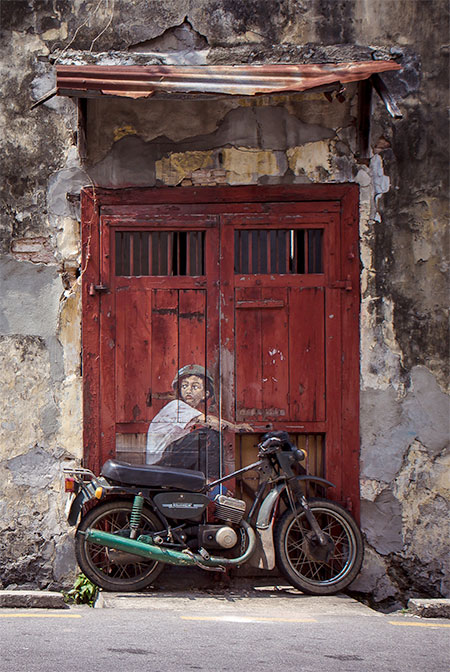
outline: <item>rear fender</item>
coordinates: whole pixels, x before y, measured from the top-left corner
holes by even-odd
[[[139,491],[143,495],[145,499],[149,500],[149,491],[140,489],[117,486],[112,486],[102,479],[97,479],[83,484],[83,485],[71,504],[67,518],[70,526],[74,526],[78,524],[80,515],[85,504],[93,499],[97,503],[111,497],[122,498],[133,498]],[[101,486],[102,492],[100,496],[96,496],[96,490]]]
[[[67,518],[69,525],[73,526],[77,525],[80,515],[84,505],[89,501],[95,498],[95,486],[91,483],[84,484],[78,493],[75,497],[72,502],[68,513]]]

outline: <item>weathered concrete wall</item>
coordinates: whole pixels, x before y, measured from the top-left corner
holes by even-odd
[[[0,271],[4,278],[0,300],[1,368],[0,435],[0,583],[61,584],[75,567],[62,514],[60,464],[66,460],[79,460],[82,454],[80,392],[79,216],[75,205],[65,197],[91,181],[104,186],[298,183],[355,181],[360,185],[362,288],[361,339],[361,419],[362,525],[367,541],[365,568],[353,587],[381,601],[409,591],[433,596],[450,593],[445,578],[448,551],[442,529],[449,496],[448,467],[447,326],[446,239],[448,136],[443,102],[447,96],[448,12],[445,2],[371,0],[337,3],[332,0],[235,2],[231,0],[151,3],[141,2],[18,2],[2,3],[7,104],[2,108],[4,171],[2,206]],[[88,159],[81,167],[75,144],[75,111],[73,102],[55,98],[30,113],[29,105],[53,86],[53,62],[117,62],[210,63],[349,60],[396,53],[405,70],[388,78],[404,113],[403,121],[391,121],[380,101],[374,98],[371,160],[359,160],[356,132],[357,101],[356,86],[347,87],[346,102],[328,101],[320,93],[169,103],[165,101],[90,100],[88,106]]]

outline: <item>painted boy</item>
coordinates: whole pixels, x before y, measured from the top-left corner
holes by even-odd
[[[208,413],[206,408],[213,405],[215,400],[213,379],[205,368],[196,364],[191,364],[180,369],[174,379],[172,385],[177,398],[167,404],[155,417],[150,424],[147,436],[146,463],[200,470],[207,475],[208,481],[220,477],[220,431],[225,429],[237,432],[253,431],[251,426],[244,423],[236,425]]]

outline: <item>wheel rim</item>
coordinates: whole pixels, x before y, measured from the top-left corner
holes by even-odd
[[[85,542],[84,549],[87,562],[97,575],[114,582],[124,584],[134,583],[143,579],[153,572],[158,563],[154,561],[146,561],[138,556],[123,553],[119,554],[112,549],[96,544]],[[97,519],[90,527],[94,529],[129,537],[130,529],[129,519],[131,511],[123,508],[106,512]],[[141,523],[138,534],[145,534],[156,531],[152,521],[142,512]]]
[[[351,526],[345,518],[338,513],[322,507],[313,507],[312,510],[323,532],[331,538],[334,544],[334,552],[328,561],[318,561],[308,556],[306,537],[311,534],[311,529],[304,514],[300,512],[289,524],[284,541],[284,548],[287,560],[293,572],[300,576],[304,582],[308,583],[312,586],[330,586],[342,581],[347,576],[354,565],[357,549],[356,538]]]

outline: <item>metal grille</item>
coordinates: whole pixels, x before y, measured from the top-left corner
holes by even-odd
[[[323,273],[323,229],[293,229],[289,230],[277,229],[262,229],[246,230],[236,229],[235,234],[235,274],[300,274]]]
[[[115,275],[122,276],[198,276],[205,274],[205,231],[117,231],[115,235]]]

